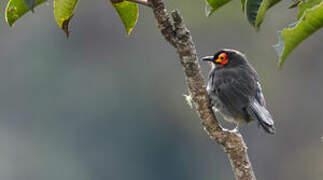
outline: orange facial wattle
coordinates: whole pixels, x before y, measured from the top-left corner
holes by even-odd
[[[226,64],[229,62],[228,58],[224,59],[221,63],[221,65],[225,65]]]
[[[228,63],[229,61],[229,60],[226,53],[221,53],[216,60],[216,63],[221,63],[219,64],[224,65]]]

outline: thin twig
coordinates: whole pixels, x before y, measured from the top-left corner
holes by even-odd
[[[148,0],[150,2],[161,33],[164,37],[172,46],[176,48],[182,65],[184,70],[190,98],[191,96],[197,112],[200,117],[205,130],[210,136],[213,139],[219,144],[221,144],[229,159],[232,167],[233,172],[237,180],[256,180],[247,152],[247,148],[241,135],[239,132],[233,132],[225,130],[220,126],[209,104],[210,100],[205,86],[205,81],[199,66],[195,45],[192,39],[192,37],[189,31],[184,24],[181,16],[178,11],[172,11],[172,19],[168,14],[164,4],[162,0]]]

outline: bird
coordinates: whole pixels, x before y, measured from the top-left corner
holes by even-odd
[[[200,58],[204,62],[209,62],[211,65],[211,69],[209,73],[207,85],[207,91],[210,98],[210,107],[216,112],[220,112],[224,120],[237,124],[236,125],[235,131],[240,124],[246,124],[252,121],[256,120],[260,126],[264,129],[264,131],[270,134],[275,134],[275,128],[273,119],[266,107],[266,102],[262,90],[258,74],[248,61],[245,55],[237,50],[229,49],[221,49],[212,56],[207,56]]]

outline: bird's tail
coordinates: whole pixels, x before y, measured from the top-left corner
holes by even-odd
[[[275,130],[274,123],[270,114],[267,109],[263,106],[262,106],[256,101],[254,101],[247,109],[249,115],[254,119],[258,121],[258,122],[267,133],[274,134],[275,132]]]

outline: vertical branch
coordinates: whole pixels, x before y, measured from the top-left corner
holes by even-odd
[[[230,161],[233,172],[237,180],[256,180],[249,158],[247,152],[247,148],[240,133],[224,130],[219,124],[209,104],[210,100],[205,86],[205,81],[200,69],[195,46],[190,33],[184,24],[181,16],[178,11],[173,11],[170,17],[162,0],[149,0],[150,6],[153,10],[154,15],[161,33],[168,42],[176,49],[179,56],[180,62],[182,64],[184,71],[189,92],[195,105],[196,110],[206,131],[210,136],[214,140],[223,147]]]

